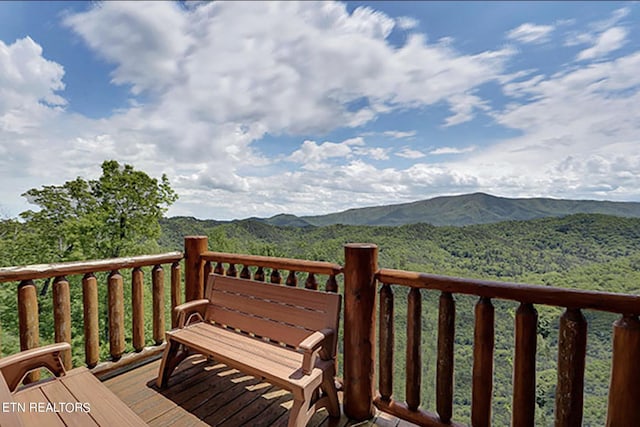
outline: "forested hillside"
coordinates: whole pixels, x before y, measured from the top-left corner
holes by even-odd
[[[560,218],[549,218],[460,227],[440,227],[424,224],[405,225],[396,227],[335,225],[323,227],[275,227],[256,220],[247,220],[224,224],[217,224],[186,218],[162,220],[161,245],[173,250],[181,249],[183,232],[209,235],[212,250],[283,256],[343,263],[343,243],[352,242],[374,242],[380,247],[379,266],[440,274],[626,293],[640,293],[640,219],[590,214],[581,214]],[[585,316],[589,323],[585,393],[584,425],[600,426],[605,420],[610,367],[612,323],[616,316],[587,310]],[[539,317],[538,340],[537,425],[552,425],[555,393],[558,319],[561,312],[560,308],[538,307]],[[511,403],[514,303],[497,302],[493,425],[508,425]],[[455,361],[455,410],[458,420],[469,420],[473,327],[474,298],[455,295],[457,307]],[[435,407],[435,351],[437,323],[437,292],[423,292],[423,404],[432,411]],[[394,386],[396,397],[404,396],[404,343],[406,319],[406,290],[395,286],[396,306],[396,381]]]

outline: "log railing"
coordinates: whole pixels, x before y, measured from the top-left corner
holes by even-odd
[[[377,270],[376,278],[382,285],[380,290],[379,349],[379,393],[373,403],[379,409],[420,425],[429,426],[459,425],[452,421],[453,407],[453,373],[455,304],[453,294],[465,294],[479,297],[475,309],[471,426],[491,426],[491,407],[493,376],[494,316],[493,299],[515,301],[520,304],[515,314],[515,350],[513,376],[512,426],[533,426],[535,421],[537,314],[534,304],[566,308],[560,320],[555,411],[555,426],[581,426],[583,406],[582,398],[585,363],[587,324],[582,312],[584,308],[621,314],[620,319],[614,323],[612,369],[607,420],[607,426],[640,425],[640,320],[640,296],[587,291],[459,278],[388,269]],[[421,293],[423,289],[440,291],[438,326],[436,380],[436,414],[420,408],[421,370]],[[393,399],[394,306],[392,285],[410,287],[407,307],[406,402],[398,402]]]
[[[302,285],[306,288],[316,290],[320,288],[316,275],[323,275],[327,276],[323,291],[329,292],[338,292],[337,276],[342,273],[342,267],[337,264],[326,262],[264,256],[236,254],[210,251],[206,251],[201,254],[201,258],[204,262],[204,277],[213,272],[217,274],[237,277],[259,281],[267,281],[274,284],[283,284],[293,287]],[[298,272],[303,274],[304,284],[300,283]]]
[[[171,272],[171,308],[180,302],[180,262],[183,258],[181,252],[92,261],[68,262],[55,264],[0,268],[0,282],[18,282],[17,293],[18,305],[18,326],[21,351],[40,346],[40,326],[36,279],[53,279],[52,292],[53,303],[54,337],[56,342],[71,342],[71,297],[69,276],[81,276],[85,364],[96,371],[102,371],[113,368],[109,363],[96,367],[100,361],[100,341],[98,299],[98,280],[94,273],[109,272],[106,280],[107,294],[107,317],[110,360],[115,363],[122,358],[125,351],[125,311],[131,311],[132,347],[136,353],[142,353],[145,347],[144,308],[144,278],[143,267],[151,267],[153,341],[156,346],[163,343],[165,330],[164,273],[163,265],[169,264]],[[131,269],[131,302],[124,302],[124,280],[119,270]],[[68,351],[63,357],[65,368],[70,369],[72,364],[71,355]],[[28,381],[36,380],[39,374],[33,373]]]

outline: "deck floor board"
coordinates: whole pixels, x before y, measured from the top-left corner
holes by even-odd
[[[169,380],[169,386],[163,390],[158,389],[155,383],[160,365],[160,359],[103,381],[105,385],[112,391],[147,423],[152,426],[213,426],[236,427],[242,426],[269,427],[286,427],[293,398],[291,393],[202,356],[191,356],[179,366]],[[359,423],[351,421],[343,414],[340,419],[330,418],[325,410],[321,410],[313,416],[307,427],[346,427],[361,426],[394,427],[411,425],[387,414],[379,414],[372,420]]]

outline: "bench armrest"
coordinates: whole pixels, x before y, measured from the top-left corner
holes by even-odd
[[[11,392],[15,390],[25,375],[32,370],[44,367],[57,377],[59,377],[65,374],[65,369],[61,357],[61,353],[66,350],[70,351],[71,347],[69,343],[63,342],[23,351],[19,353],[0,359],[0,372],[4,378]]]
[[[322,360],[331,360],[331,355],[328,350],[330,347],[334,333],[333,329],[328,329],[328,328],[313,333],[300,343],[299,348],[303,350],[303,362],[302,366],[303,372],[306,375],[310,374],[315,365],[317,355],[319,354]]]
[[[190,323],[193,315],[199,316],[200,320],[204,320],[206,306],[211,302],[207,299],[198,299],[200,300],[195,300],[184,303],[175,307],[174,310],[176,314],[177,324],[177,328],[182,328]]]

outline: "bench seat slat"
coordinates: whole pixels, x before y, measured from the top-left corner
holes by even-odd
[[[320,385],[322,374],[321,369],[314,369],[310,375],[303,375],[301,367],[292,367],[288,358],[282,357],[279,364],[278,357],[279,352],[275,351],[268,359],[248,348],[244,349],[242,345],[232,345],[201,333],[202,328],[211,330],[222,329],[211,325],[203,324],[199,331],[187,328],[171,332],[171,339],[185,344],[199,352],[209,355],[223,363],[228,364],[248,374],[266,378],[270,382],[283,388],[291,390],[293,385],[304,388],[311,384]],[[236,334],[236,339],[240,342],[258,341],[256,339]],[[282,348],[282,350],[292,353],[292,351]]]
[[[63,422],[57,414],[53,412],[46,412],[32,411],[29,406],[31,402],[48,402],[46,397],[39,387],[29,387],[15,393],[13,396],[14,401],[26,405],[26,411],[19,413],[22,423],[26,426],[60,426],[64,426]]]

